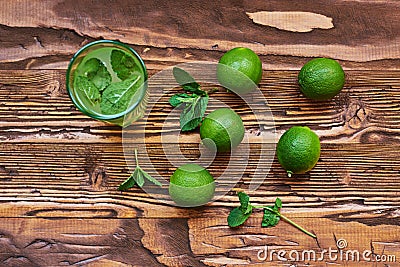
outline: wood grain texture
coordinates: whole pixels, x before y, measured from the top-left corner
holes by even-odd
[[[172,219],[115,219],[111,218],[81,219],[68,218],[55,220],[38,218],[22,219],[3,219],[2,223],[0,260],[7,266],[178,266],[238,266],[242,265],[261,266],[283,266],[276,258],[261,260],[256,255],[267,246],[271,250],[297,251],[312,250],[319,252],[325,249],[337,250],[336,243],[337,239],[346,239],[348,243],[348,250],[372,251],[376,255],[383,255],[399,257],[398,226],[384,227],[348,221],[345,228],[341,222],[328,219],[324,212],[315,213],[320,219],[313,220],[302,212],[290,217],[308,228],[314,228],[319,240],[304,238],[293,228],[289,228],[283,223],[272,229],[259,228],[260,215],[252,218],[242,227],[237,229],[229,229],[225,224],[225,218],[220,217],[208,218]],[[297,266],[321,266],[322,262],[330,260],[327,256],[325,260],[311,262],[307,260],[297,262]],[[337,260],[337,265],[358,266],[361,262],[341,260]],[[357,229],[358,236],[348,232],[347,227]],[[363,266],[376,266],[376,263],[363,262]],[[348,212],[341,215],[354,217],[354,212]],[[387,261],[387,265],[396,266],[394,262]],[[363,217],[374,213],[363,213]],[[32,231],[37,234],[32,237]]]
[[[268,105],[272,113],[277,133],[280,134],[294,124],[301,125],[307,125],[316,130],[323,142],[336,143],[379,143],[396,142],[398,138],[398,128],[400,104],[400,71],[347,71],[347,81],[345,87],[339,95],[329,102],[319,102],[308,100],[301,95],[297,83],[297,71],[265,71],[264,78],[260,85],[267,103],[262,100],[254,99],[255,104],[259,106]],[[24,71],[13,71],[11,76],[9,71],[0,71],[0,110],[3,120],[1,125],[0,140],[11,142],[29,141],[42,142],[121,142],[121,132],[120,128],[92,120],[75,109],[66,92],[65,85],[65,71],[51,70],[34,70]],[[172,109],[168,103],[168,95],[163,96],[155,95],[154,99],[160,98],[156,108],[149,118],[149,123],[156,134],[151,134],[146,142],[150,142],[159,134],[165,120]],[[261,127],[254,122],[254,117],[249,110],[241,108],[242,102],[220,88],[212,97],[236,108],[244,120],[247,130],[247,134],[251,135],[250,130]],[[143,131],[146,126],[143,121],[138,121],[135,125],[135,131]],[[210,105],[210,109],[218,107]],[[149,72],[155,73],[156,69]]]
[[[399,32],[400,2],[372,0],[364,1],[331,0],[323,2],[313,0],[233,1],[121,1],[19,1],[5,0],[0,3],[0,210],[0,266],[253,266],[400,266],[399,180],[400,168],[400,61]],[[65,73],[70,58],[83,44],[99,39],[118,39],[132,46],[144,59],[150,76],[178,63],[194,61],[217,61],[226,50],[238,46],[250,47],[260,55],[264,71],[260,88],[266,100],[255,98],[253,104],[262,109],[268,104],[274,119],[276,135],[270,146],[262,149],[269,155],[273,154],[275,144],[281,134],[293,125],[308,125],[321,137],[322,151],[320,160],[312,172],[289,179],[275,157],[267,175],[258,190],[250,193],[254,204],[270,205],[278,196],[283,200],[283,213],[318,236],[316,241],[282,221],[276,227],[267,229],[260,226],[261,212],[256,212],[242,228],[229,229],[226,218],[230,210],[237,205],[236,191],[248,189],[258,163],[269,164],[267,159],[260,159],[257,153],[252,154],[248,163],[236,165],[238,175],[243,171],[240,179],[227,194],[207,206],[193,209],[175,208],[166,194],[150,195],[137,188],[122,193],[115,189],[130,173],[124,156],[122,132],[119,127],[92,120],[75,109],[66,92]],[[163,127],[171,108],[168,104],[168,95],[154,95],[154,99],[159,99],[147,122],[138,120],[131,134],[146,132],[144,141],[152,162],[143,162],[142,167],[158,173],[167,179],[175,168],[166,157],[164,149],[169,146],[179,147],[182,154],[191,160],[200,157],[198,132],[179,135],[179,143],[162,144],[161,134],[171,138],[180,133],[174,127]],[[307,60],[319,56],[333,57],[343,65],[346,73],[346,86],[332,101],[318,102],[308,100],[301,95],[296,81],[298,71]],[[372,255],[387,255],[396,257],[396,261],[379,262],[332,260],[325,256],[321,261],[302,259],[296,261],[259,259],[256,254],[262,249],[292,251],[336,249],[338,239],[346,239],[348,250],[371,251]],[[248,14],[258,12],[284,12],[288,14],[307,12],[331,18],[333,27],[303,32],[293,31],[293,17],[289,16],[261,25],[254,23]],[[271,130],[257,123],[250,109],[239,99],[221,88],[210,96],[229,105],[242,116],[246,129],[246,137],[255,149],[259,148],[258,138]],[[217,178],[226,169],[227,158],[219,155],[208,169]],[[305,19],[305,25],[322,25],[321,21]],[[217,108],[219,104],[210,104],[209,110]]]
[[[78,4],[73,1],[2,1],[0,21],[0,36],[5,40],[0,59],[4,67],[23,68],[65,68],[68,60],[80,46],[94,39],[117,39],[133,45],[139,52],[149,48],[143,56],[148,64],[155,62],[172,65],[177,62],[184,62],[192,60],[213,60],[220,57],[224,51],[236,46],[249,46],[264,58],[264,68],[299,68],[305,61],[304,57],[325,56],[343,60],[345,66],[361,68],[391,68],[398,69],[400,54],[398,47],[399,30],[397,26],[399,2],[393,1],[365,1],[361,2],[341,0],[337,1],[332,0],[321,2],[310,0],[293,3],[289,0],[236,2],[220,1],[213,3],[177,1],[147,1],[145,5],[122,1],[114,1],[110,7],[107,1],[99,1],[87,8],[88,2],[84,1]],[[331,30],[318,29],[306,34],[281,30],[256,24],[245,13],[259,11],[300,11],[320,14],[332,18],[334,26]],[[7,38],[11,34],[13,38]]]

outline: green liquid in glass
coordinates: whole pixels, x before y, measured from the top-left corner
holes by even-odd
[[[123,113],[135,103],[141,102],[143,95],[138,91],[146,90],[146,88],[142,88],[146,76],[139,60],[118,48],[104,47],[92,51],[87,54],[79,64],[74,74],[74,86],[77,96],[84,107],[92,113],[103,115],[113,115]],[[145,105],[140,105],[136,108],[144,109]],[[140,110],[135,113],[141,113],[145,110]]]

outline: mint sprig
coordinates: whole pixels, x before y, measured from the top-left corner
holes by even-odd
[[[262,227],[272,227],[276,226],[281,219],[282,219],[306,234],[316,239],[316,235],[306,230],[279,212],[282,207],[282,202],[280,198],[276,198],[274,206],[255,206],[250,203],[250,198],[247,194],[243,192],[239,192],[238,195],[240,203],[240,206],[233,209],[230,213],[227,219],[229,227],[236,227],[241,225],[249,218],[253,211],[253,209],[263,209],[264,213],[263,218],[261,224]]]
[[[203,119],[208,103],[209,98],[207,92],[201,89],[201,86],[194,79],[189,73],[184,70],[177,67],[173,67],[173,73],[174,77],[177,82],[187,93],[179,93],[174,95],[169,99],[169,103],[174,107],[178,107],[183,108],[180,117],[180,127],[182,131],[190,131],[198,127]]]
[[[136,167],[134,171],[130,176],[130,177],[123,182],[118,188],[118,190],[123,191],[127,190],[132,187],[136,185],[141,188],[144,186],[146,180],[153,183],[158,186],[162,186],[162,184],[161,183],[146,172],[139,166],[137,154],[137,150],[135,148],[135,155]]]

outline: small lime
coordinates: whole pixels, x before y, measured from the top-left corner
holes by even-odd
[[[187,207],[191,207],[200,206],[207,203],[213,198],[215,190],[215,184],[213,176],[204,168],[202,166],[195,164],[185,164],[175,170],[173,174],[170,178],[169,193],[172,199],[178,206]]]
[[[340,64],[336,61],[332,59],[326,58],[317,58],[311,60],[304,65],[300,71],[298,76],[298,80],[300,87],[302,93],[308,98],[318,100],[324,100],[331,99],[340,92],[343,87],[345,83],[345,74]]]
[[[250,92],[255,89],[261,80],[262,76],[262,62],[255,52],[248,48],[237,47],[228,51],[220,58],[218,67],[217,68],[217,78],[221,85],[234,92],[240,94],[245,94]]]
[[[245,130],[242,119],[236,112],[229,108],[220,108],[210,113],[203,121],[200,128],[200,136],[204,145],[211,149],[216,148],[220,152],[226,152],[238,146],[242,141],[244,136]]]
[[[316,133],[311,130],[307,127],[295,126],[285,132],[281,137],[277,145],[277,157],[280,164],[287,172],[289,177],[293,174],[303,174],[311,170],[316,164],[320,155],[320,140]]]

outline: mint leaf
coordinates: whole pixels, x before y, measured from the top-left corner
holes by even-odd
[[[103,93],[100,105],[101,110],[103,114],[115,114],[123,112],[126,110],[131,102],[133,96],[137,90],[141,85],[138,81],[141,81],[140,76],[130,79],[115,83],[109,85],[103,92]]]
[[[233,209],[230,213],[228,217],[228,225],[231,227],[236,227],[242,224],[248,219],[252,212],[253,208],[249,201],[249,197],[246,193],[242,192],[239,192],[238,195],[240,203],[240,207]]]
[[[248,195],[247,194],[243,192],[239,192],[238,194],[239,200],[241,204],[239,208],[245,214],[251,213],[252,209],[252,205],[249,203],[249,199],[250,199]]]
[[[262,227],[271,227],[276,225],[279,221],[281,216],[279,211],[282,206],[282,202],[280,198],[276,198],[274,206],[266,207],[264,209],[264,214],[262,222]]]
[[[182,131],[189,131],[194,129],[198,127],[202,120],[207,107],[208,101],[208,96],[198,96],[194,98],[192,99],[194,100],[189,100],[192,102],[187,102],[185,107],[180,116],[180,126]]]
[[[133,187],[136,183],[134,178],[133,177],[134,172],[133,174],[132,172],[131,176],[128,177],[128,179],[126,179],[123,183],[119,185],[118,190],[123,191],[127,190],[128,189]]]
[[[88,60],[85,63],[83,67],[84,75],[89,78],[90,81],[98,88],[100,92],[104,90],[107,86],[111,84],[112,77],[111,76],[103,62],[96,58],[92,58]]]
[[[142,173],[142,174],[146,180],[147,179],[150,182],[158,186],[162,186],[162,184],[157,180],[150,175],[148,173],[141,169]]]
[[[118,50],[112,50],[111,55],[111,65],[113,70],[121,80],[125,80],[132,77],[134,74],[137,75],[140,73],[140,69],[137,65],[133,57],[126,53],[122,51]]]
[[[173,69],[173,75],[177,83],[181,86],[188,84],[193,84],[194,87],[200,88],[200,86],[190,74],[181,68],[175,67]]]
[[[93,75],[97,72],[100,66],[101,62],[99,59],[95,58],[91,58],[84,63],[83,66],[79,66],[80,69],[83,74],[90,79],[91,79]]]
[[[272,227],[278,224],[279,220],[280,220],[280,216],[266,208],[264,208],[264,213],[261,225],[263,227]],[[271,207],[269,208],[274,208],[272,207]]]
[[[237,207],[233,209],[228,216],[227,221],[229,226],[232,227],[236,227],[242,225],[250,216],[252,212],[250,211],[249,213],[245,214],[244,214],[240,208],[241,207]]]
[[[200,86],[189,73],[182,69],[174,66],[173,70],[173,74],[175,79],[180,86],[186,91],[191,92],[198,95],[203,96],[207,94],[206,92],[200,89]]]
[[[100,101],[101,97],[100,93],[98,89],[87,77],[83,76],[76,76],[74,79],[74,88],[79,91],[81,91],[86,98],[90,101],[92,105],[95,105]]]
[[[282,208],[282,202],[280,198],[276,198],[274,207],[277,211],[278,210],[281,208]]]
[[[170,105],[174,107],[176,107],[183,103],[191,101],[187,99],[197,98],[196,97],[198,96],[194,95],[189,95],[185,93],[180,93],[182,94],[176,94],[172,96],[169,100]]]
[[[99,90],[100,92],[104,90],[105,88],[111,84],[112,77],[111,76],[107,69],[104,65],[101,65],[98,70],[96,74],[96,75],[93,76],[92,81]]]
[[[145,182],[143,173],[141,169],[139,168],[141,167],[136,167],[136,168],[133,174],[132,173],[133,178],[138,186],[140,187],[144,187],[143,186]]]
[[[144,183],[145,183],[143,174],[141,169],[139,168],[141,167],[136,167],[134,171],[126,181],[121,184],[118,188],[118,190],[123,191],[133,187],[135,184],[139,186],[140,188],[143,187]]]
[[[198,83],[191,83],[183,85],[182,84],[182,88],[186,91],[191,92],[195,94],[200,95],[202,96],[207,94],[206,92],[200,89],[199,90],[200,86]]]

